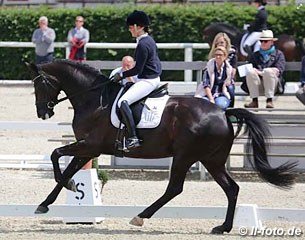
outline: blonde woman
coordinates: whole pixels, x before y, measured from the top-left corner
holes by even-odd
[[[220,108],[225,109],[229,107],[231,100],[231,98],[227,88],[231,84],[232,78],[232,67],[229,63],[227,59],[228,55],[227,49],[223,46],[219,46],[214,49],[213,54],[213,58],[210,59],[207,64],[207,69],[203,77],[203,81],[199,88],[198,88],[196,92],[195,97],[201,97],[219,106]]]
[[[233,78],[234,80],[237,66],[237,51],[235,47],[231,43],[231,41],[229,37],[226,33],[220,32],[214,38],[208,58],[210,59],[213,58],[213,54],[216,47],[222,46],[225,47],[228,53],[228,61],[233,68]]]
[[[228,86],[228,91],[230,95],[231,99],[231,103],[229,107],[234,107],[235,93],[235,87],[234,83],[236,74],[237,64],[237,52],[236,48],[232,45],[231,46],[231,41],[229,37],[226,33],[220,32],[214,38],[209,55],[209,59],[213,58],[213,53],[216,47],[221,46],[225,47],[228,53],[228,61],[232,67],[232,81],[231,85]]]

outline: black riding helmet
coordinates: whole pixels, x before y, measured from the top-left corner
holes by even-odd
[[[127,18],[126,22],[127,26],[133,25],[136,24],[137,26],[148,27],[150,24],[150,20],[146,13],[142,11],[138,11],[136,10],[130,14],[129,15]]]
[[[254,2],[256,2],[264,6],[267,4],[267,0],[254,0]]]

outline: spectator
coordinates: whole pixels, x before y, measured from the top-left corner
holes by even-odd
[[[296,96],[297,98],[301,103],[305,105],[305,56],[303,56],[301,63],[300,80],[300,85],[301,83],[299,90],[296,92]]]
[[[274,108],[273,101],[274,94],[278,92],[282,93],[284,86],[282,80],[283,74],[285,67],[285,58],[283,52],[275,48],[274,43],[277,39],[273,37],[273,32],[270,30],[264,30],[261,35],[260,39],[261,43],[261,47],[259,51],[255,52],[249,61],[253,65],[253,69],[248,71],[246,74],[246,81],[249,91],[250,97],[252,98],[252,102],[244,105],[247,108],[258,108],[258,97],[260,92],[260,88],[264,90],[264,94],[267,99],[266,102],[266,108]]]
[[[69,59],[80,62],[82,62],[86,60],[86,52],[85,45],[89,42],[90,36],[89,31],[85,28],[83,27],[84,23],[84,18],[81,16],[77,16],[75,22],[75,28],[71,29],[68,33],[68,40],[70,47],[70,52]]]
[[[258,51],[260,47],[260,43],[258,40],[263,30],[267,30],[267,16],[268,18],[267,12],[265,8],[266,3],[267,5],[267,0],[253,0],[254,4],[257,9],[257,14],[256,12],[255,20],[247,29],[249,33],[243,37],[242,41],[243,43],[243,48],[241,48],[241,54],[247,57],[247,56],[252,54],[252,51],[251,46],[255,43],[254,48],[253,52],[254,52]]]
[[[234,84],[236,72],[237,64],[237,51],[235,47],[231,45],[231,41],[229,37],[226,33],[220,32],[214,38],[209,55],[209,59],[214,58],[213,54],[216,47],[221,46],[225,47],[228,53],[228,61],[232,67],[232,80],[231,85],[227,86],[229,94],[231,99],[229,108],[230,107],[234,107],[235,93],[235,84]]]
[[[135,63],[133,57],[129,56],[124,56],[122,59],[122,66],[117,68],[112,71],[109,77],[110,78],[111,78],[117,73],[122,73],[122,72],[130,69],[134,67],[135,65]],[[131,77],[127,77],[122,80],[124,85],[129,82],[135,83],[137,81],[137,77],[135,76],[129,76]]]
[[[301,66],[300,79],[301,86],[305,91],[305,56],[304,55],[301,62]]]
[[[48,18],[42,15],[39,19],[39,28],[34,31],[32,35],[32,41],[35,45],[35,63],[38,64],[50,62],[53,60],[54,47],[54,43],[56,36],[55,32],[52,28],[48,27]]]
[[[123,117],[124,123],[127,127],[128,137],[125,144],[119,144],[118,150],[128,151],[141,145],[136,133],[136,129],[132,113],[129,106],[131,104],[146,96],[158,87],[160,82],[160,76],[162,71],[161,64],[158,54],[157,46],[153,38],[148,34],[149,30],[150,20],[146,13],[142,11],[133,11],[127,18],[127,25],[132,37],[136,38],[137,44],[135,51],[135,57],[136,63],[134,67],[126,71],[114,74],[113,79],[114,82],[118,82],[123,79],[132,76],[138,76],[138,81],[129,88],[118,101],[118,106],[120,107],[120,111]],[[121,147],[125,145],[127,149]]]
[[[219,46],[214,49],[214,57],[209,60],[207,64],[207,70],[204,75],[202,87],[199,86],[196,92],[195,97],[201,97],[219,106],[220,108],[225,109],[230,105],[230,94],[228,93],[227,86],[231,84],[232,80],[232,74],[233,68],[228,62],[227,58],[228,54],[227,50],[223,46]]]

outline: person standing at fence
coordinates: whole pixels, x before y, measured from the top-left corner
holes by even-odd
[[[87,29],[83,27],[84,23],[84,18],[81,16],[77,16],[75,22],[75,28],[69,30],[67,39],[70,46],[70,50],[69,59],[73,60],[74,61],[82,62],[86,60],[86,51],[85,46],[89,41],[90,37],[90,33]]]
[[[129,106],[133,103],[146,96],[154,90],[159,87],[160,77],[162,70],[160,61],[157,50],[157,46],[153,38],[148,34],[149,30],[150,20],[145,12],[136,10],[127,16],[127,25],[132,37],[136,38],[137,44],[135,51],[135,57],[136,63],[134,67],[126,71],[114,74],[112,79],[114,82],[118,82],[125,78],[132,76],[138,76],[138,81],[134,83],[119,100],[118,105],[123,118],[123,121],[127,129],[128,137],[124,144],[119,144],[119,146],[125,145],[127,149],[119,147],[119,150],[127,151],[140,146],[140,141],[136,134],[136,128],[132,113]]]
[[[201,97],[204,99],[216,104],[218,106],[223,109],[227,109],[230,104],[230,94],[228,93],[227,86],[231,84],[232,78],[232,74],[233,68],[229,63],[227,59],[228,53],[225,47],[219,46],[214,49],[213,58],[210,59],[207,64],[207,69],[203,77],[203,81],[202,85],[199,85],[195,94],[195,97]]]
[[[124,71],[126,71],[133,68],[135,66],[135,62],[133,58],[133,57],[127,55],[122,58],[122,66],[117,68],[112,71],[109,77],[110,78],[112,78],[116,73],[120,73]],[[128,83],[135,83],[137,80],[138,79],[137,76],[130,76],[123,79],[122,78],[123,85],[127,84]]]
[[[38,24],[39,22],[39,28],[34,31],[32,35],[32,41],[35,45],[35,63],[38,64],[50,62],[53,60],[54,47],[54,43],[56,36],[54,29],[48,27],[48,18],[45,16],[41,16],[39,19]]]
[[[277,39],[273,37],[273,32],[270,30],[266,30],[262,32],[260,39],[261,43],[261,47],[259,51],[255,52],[252,56],[249,61],[253,66],[253,69],[248,70],[246,74],[246,81],[249,91],[250,97],[252,98],[252,102],[243,105],[247,108],[259,108],[258,99],[259,93],[263,91],[266,98],[266,108],[274,108],[273,102],[273,98],[275,93],[283,93],[284,89],[284,83],[283,74],[285,67],[286,61],[283,52],[275,48],[274,43]]]
[[[236,46],[231,45],[231,41],[229,37],[226,33],[220,32],[214,38],[209,55],[209,59],[213,59],[214,55],[215,48],[221,46],[225,47],[228,53],[228,61],[229,63],[232,67],[232,77],[231,84],[227,86],[228,91],[230,95],[230,106],[228,107],[234,107],[235,93],[235,80],[237,64],[238,60],[237,59],[237,51],[235,47]]]

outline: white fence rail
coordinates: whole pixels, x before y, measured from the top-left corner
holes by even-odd
[[[73,131],[71,125],[66,125],[56,122],[42,122],[44,121],[36,122],[32,122],[14,121],[0,121],[0,131],[1,129],[6,130],[26,130],[49,131],[68,131],[72,132]]]
[[[189,62],[193,62],[193,49],[209,49],[210,47],[208,43],[157,43],[158,49],[184,49],[184,61]],[[87,49],[132,49],[136,47],[136,43],[89,43],[85,45]],[[36,46],[31,42],[8,42],[0,41],[0,47],[11,48],[33,48]],[[67,59],[70,52],[69,46],[67,42],[56,42],[55,45],[56,48],[65,48],[65,53]],[[192,70],[184,70],[184,79],[189,82],[192,81]]]
[[[34,214],[34,213],[38,205],[21,205],[5,204],[0,206],[0,216],[3,217],[78,217],[94,217],[117,218],[132,218],[144,210],[148,206],[108,205],[51,205],[48,213],[44,214]],[[253,204],[239,204],[237,208],[234,221],[234,226],[253,227],[262,228],[262,221],[280,221],[301,222],[305,222],[305,209],[272,208],[261,208]],[[190,207],[180,206],[164,206],[152,217],[157,218],[167,218],[200,219],[224,219],[226,213],[227,207],[223,207],[213,206],[209,207],[205,206],[194,206]]]

